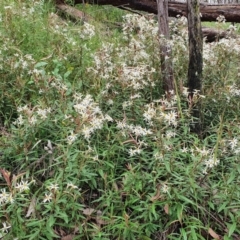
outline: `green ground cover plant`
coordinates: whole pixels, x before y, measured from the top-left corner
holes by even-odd
[[[158,33],[158,25],[154,16],[130,14],[110,7],[83,6],[95,19],[89,22],[74,22],[59,17],[51,1],[33,0],[18,1],[6,0],[0,6],[0,171],[0,239],[48,239],[115,240],[182,239],[186,240],[213,239],[235,240],[240,238],[240,107],[240,69],[239,65],[240,41],[238,37],[225,39],[211,43],[204,43],[204,59],[203,92],[195,91],[193,101],[189,103],[186,85],[188,61],[188,43],[185,18],[179,18],[170,23],[172,35],[168,44],[172,47],[175,79],[177,90],[171,99],[165,99],[162,87],[162,78],[160,70],[159,43],[164,40]],[[203,131],[200,136],[190,130],[197,120],[191,116],[191,109],[200,101],[202,105]],[[111,29],[106,21],[121,23],[121,28]]]

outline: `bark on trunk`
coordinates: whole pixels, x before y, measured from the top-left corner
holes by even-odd
[[[189,98],[190,108],[192,108],[192,115],[195,117],[196,121],[192,127],[192,130],[200,135],[202,131],[201,106],[201,103],[199,99],[196,103],[194,97],[194,92],[198,90],[201,94],[202,84],[202,78],[203,56],[203,41],[201,25],[200,14],[199,4],[199,0],[188,0],[188,22],[189,44],[189,59],[188,74],[188,78]]]
[[[231,22],[240,22],[240,4],[228,5],[212,5],[200,4],[200,11],[202,15],[201,21],[216,21],[216,18],[220,15],[225,15],[226,21]],[[157,14],[157,4],[156,0],[96,0],[85,0],[85,2],[94,3],[101,5],[111,5],[119,7],[124,5],[126,7],[141,11],[145,11],[151,13]],[[187,3],[170,1],[168,4],[168,12],[170,17],[175,17],[178,15],[182,15],[187,17]],[[83,0],[75,0],[75,3],[83,3]],[[57,0],[56,2],[63,1],[65,0]]]
[[[203,39],[201,25],[199,6],[199,0],[188,0],[188,22],[189,44],[189,58],[188,79],[188,83],[190,92],[197,90],[201,91],[201,81],[202,71],[203,61],[202,57],[203,45]]]
[[[168,20],[168,0],[158,0],[158,20],[160,39],[161,39],[160,46],[161,69],[162,73],[163,81],[163,86],[167,97],[170,97],[174,90],[173,68],[172,64],[171,51],[171,47],[168,43],[168,39],[170,38]]]

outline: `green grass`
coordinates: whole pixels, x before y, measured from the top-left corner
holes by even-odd
[[[101,22],[105,21],[118,22],[122,22],[122,16],[126,14],[127,12],[124,11],[117,8],[115,8],[109,5],[99,6],[87,4],[79,4],[75,6],[80,10],[85,11],[83,12],[91,16],[96,21],[101,21]]]
[[[240,207],[239,122],[240,70],[239,66],[240,40],[236,38],[204,45],[203,92],[194,95],[193,104],[202,103],[203,131],[201,137],[190,130],[197,119],[192,119],[186,91],[188,59],[187,35],[182,25],[185,19],[180,19],[171,25],[171,41],[175,80],[178,87],[176,95],[171,99],[165,99],[160,70],[158,24],[149,16],[126,15],[124,11],[107,6],[77,6],[95,18],[88,23],[73,22],[59,17],[51,1],[22,1],[6,0],[0,7],[0,173],[0,239],[62,239],[66,238],[99,240],[132,239],[213,239],[216,234],[224,240],[238,239],[240,235]],[[116,28],[110,23],[121,23],[121,27]]]
[[[215,29],[224,30],[228,30],[231,25],[232,27],[232,23],[227,22],[225,23],[220,23],[220,24],[216,22],[202,22],[202,26],[205,27],[207,27]],[[234,23],[234,26],[236,27],[236,31],[239,35],[240,30],[240,26],[239,23]]]

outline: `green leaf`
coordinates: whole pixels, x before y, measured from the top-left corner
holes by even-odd
[[[180,195],[178,196],[179,198],[180,199],[184,201],[193,205],[196,205],[193,201],[184,196]]]
[[[102,169],[98,169],[100,170],[98,171],[100,175],[103,179],[105,179],[104,174]]]
[[[226,208],[226,206],[228,203],[229,202],[224,202],[218,209],[218,213],[222,211],[222,210]]]
[[[236,222],[235,222],[230,226],[228,234],[229,238],[234,232],[236,228]]]
[[[68,220],[68,215],[64,212],[59,212],[57,213],[57,217],[58,217],[64,220],[67,225],[69,221]]]
[[[178,203],[177,210],[177,216],[179,221],[182,222],[182,217],[183,209],[183,205],[179,204]]]
[[[91,183],[93,184],[94,188],[97,188],[97,184],[95,178],[91,178]]]
[[[164,162],[166,168],[169,173],[171,173],[170,165],[171,164],[167,161]]]
[[[55,219],[53,215],[50,215],[50,216],[47,221],[47,225],[50,227],[52,227],[54,225],[55,221]]]
[[[35,81],[31,80],[26,83],[29,85],[30,85],[34,83],[34,82]]]
[[[37,226],[39,229],[41,225],[41,222],[45,221],[43,219],[41,220],[30,219],[32,220],[30,221],[26,224],[27,227],[31,227],[32,228]]]
[[[181,237],[183,237],[183,240],[188,240],[187,235],[185,229],[181,228],[180,230],[181,234]]]
[[[153,215],[155,219],[156,221],[158,217],[158,216],[155,209],[155,204],[152,204],[151,211],[151,212]]]
[[[47,229],[46,235],[48,239],[52,239],[52,237],[58,237],[56,238],[60,237],[56,235],[53,231],[53,227],[55,223],[56,220],[53,215],[50,215],[50,216],[47,221],[46,226],[46,231]]]
[[[230,184],[235,178],[235,173],[232,173],[227,181],[227,184]]]
[[[192,226],[191,231],[191,237],[192,235],[191,239],[194,240],[198,240],[198,238],[195,230]]]
[[[73,71],[67,71],[64,75],[64,79],[65,81],[68,77],[72,72]]]
[[[232,240],[232,238],[229,238],[229,237],[225,235],[223,239],[224,240]]]
[[[28,236],[28,238],[29,240],[33,240],[38,239],[37,236],[39,235],[40,231],[40,229],[36,228],[34,228],[32,232],[34,232],[32,234]]]
[[[39,63],[35,64],[34,68],[37,68],[45,66],[49,63],[45,62],[37,62]]]
[[[208,204],[213,211],[215,208],[214,204],[213,203],[209,201]]]
[[[114,165],[111,163],[107,161],[105,161],[104,164],[108,166],[113,169],[114,169]]]

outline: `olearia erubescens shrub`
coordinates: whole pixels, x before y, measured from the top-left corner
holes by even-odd
[[[154,16],[129,14],[119,11],[122,16],[122,28],[118,32],[110,30],[94,21],[81,24],[62,19],[57,14],[53,5],[47,1],[20,1],[6,0],[0,7],[0,69],[1,79],[0,88],[1,96],[0,115],[1,119],[0,164],[1,179],[0,192],[0,236],[4,239],[133,239],[209,239],[213,238],[234,239],[240,237],[239,166],[239,122],[240,70],[238,63],[240,42],[239,37],[226,39],[211,43],[204,43],[204,58],[203,89],[201,93],[196,90],[190,104],[186,86],[188,55],[186,19],[180,17],[171,22],[171,39],[167,43],[163,36],[158,36],[158,26]],[[170,99],[165,98],[161,85],[159,45],[162,41],[171,46],[175,78],[177,89]],[[193,106],[201,102],[202,106],[203,124],[203,134],[199,136],[190,130],[197,120],[191,116]],[[93,5],[90,12],[104,10]]]

